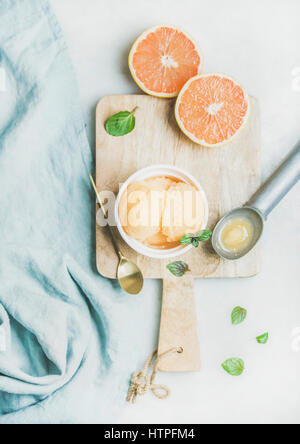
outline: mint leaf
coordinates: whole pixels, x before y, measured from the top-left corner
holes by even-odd
[[[122,111],[112,116],[107,120],[105,124],[105,128],[108,134],[116,137],[123,136],[133,131],[135,124],[136,120],[133,112],[126,111]]]
[[[167,268],[174,276],[179,277],[181,277],[186,274],[186,272],[190,271],[189,268],[189,267],[185,262],[181,261],[176,261],[172,263],[171,262],[168,266],[167,264]]]
[[[232,376],[240,376],[243,372],[245,368],[244,362],[242,359],[236,358],[231,358],[223,363],[222,366],[225,371]]]
[[[266,333],[262,335],[257,337],[256,339],[259,344],[266,344],[268,342],[269,338],[269,334],[267,333]]]
[[[189,233],[183,236],[182,237],[179,242],[183,245],[188,245],[192,244],[196,249],[198,247],[200,242],[204,242],[208,241],[211,237],[213,233],[209,230],[203,230],[199,232],[194,234]]]
[[[237,325],[243,322],[246,318],[247,314],[247,310],[244,309],[240,307],[236,307],[232,312],[231,316],[232,322],[233,325]]]

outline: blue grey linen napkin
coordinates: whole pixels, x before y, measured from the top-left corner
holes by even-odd
[[[133,346],[136,333],[131,318],[133,311],[138,309],[137,300],[123,294],[108,281],[100,277],[95,269],[94,208],[95,199],[87,178],[92,166],[92,157],[80,111],[75,77],[61,30],[46,0],[0,0],[0,334],[0,423],[69,423],[112,422],[117,408],[126,395],[129,374],[136,364]]]

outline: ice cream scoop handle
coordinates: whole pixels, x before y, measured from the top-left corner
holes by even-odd
[[[293,150],[274,173],[253,197],[248,204],[250,206],[259,210],[265,219],[266,219],[271,212],[299,180],[300,178],[300,139]]]

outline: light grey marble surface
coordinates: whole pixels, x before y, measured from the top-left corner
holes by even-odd
[[[299,233],[300,187],[299,183],[270,217],[263,242],[263,266],[260,276],[246,280],[197,280],[196,285],[197,307],[203,369],[198,374],[159,374],[159,383],[168,385],[172,392],[168,400],[158,400],[150,394],[139,400],[135,406],[125,406],[118,420],[122,423],[300,423],[300,290],[299,259],[300,237]],[[204,71],[223,71],[239,79],[251,94],[259,98],[262,112],[262,162],[263,178],[267,177],[300,136],[300,0],[163,0],[51,0],[63,27],[69,44],[79,83],[82,105],[88,127],[90,140],[93,148],[94,112],[97,101],[106,94],[139,93],[128,72],[127,57],[131,44],[141,31],[157,23],[174,23],[189,31],[199,42],[203,50],[205,59]],[[159,282],[147,282],[143,296],[145,313],[144,331],[139,332],[139,343],[132,346],[140,347],[140,365],[156,345],[159,320],[161,286]],[[234,355],[245,359],[246,370],[243,376],[235,379],[225,374],[220,365],[224,360]],[[248,308],[248,320],[242,325],[233,328],[230,323],[230,311],[236,304]],[[266,346],[256,345],[255,336],[266,331],[270,332],[270,343]]]

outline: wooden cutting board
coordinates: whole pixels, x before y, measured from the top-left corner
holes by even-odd
[[[96,182],[99,192],[101,189],[103,199],[108,198],[107,208],[113,206],[112,192],[116,195],[121,184],[132,174],[139,169],[153,164],[171,164],[186,170],[198,179],[207,195],[209,206],[209,217],[208,228],[212,229],[220,218],[228,211],[247,202],[252,195],[259,187],[261,182],[260,169],[260,117],[258,101],[251,97],[251,113],[247,125],[231,143],[220,148],[204,148],[190,141],[179,129],[174,116],[174,99],[166,100],[143,95],[106,96],[98,104],[96,114]],[[189,264],[192,274],[183,278],[174,278],[165,267],[171,260],[160,260],[147,258],[138,254],[125,244],[115,229],[122,250],[127,257],[137,263],[146,278],[163,278],[163,297],[159,349],[161,353],[175,346],[182,346],[185,351],[181,354],[171,354],[164,357],[160,367],[161,371],[189,371],[198,370],[200,366],[200,359],[193,287],[193,278],[230,278],[255,276],[260,270],[260,253],[258,247],[243,259],[236,261],[226,261],[221,259],[213,252],[209,243],[204,244],[181,257]],[[97,266],[100,274],[115,280],[118,260],[111,243],[107,229],[97,226],[96,240],[97,244]],[[123,137],[110,137],[104,129],[104,122],[112,115],[122,110],[133,110],[137,105],[136,128],[132,133]]]

